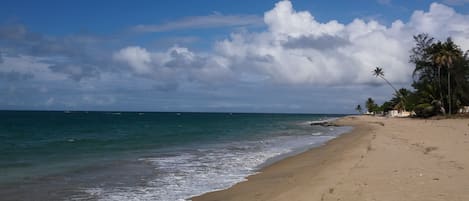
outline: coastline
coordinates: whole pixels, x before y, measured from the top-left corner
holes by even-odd
[[[27,127],[28,132],[49,140],[41,141],[36,138],[14,138],[23,135],[19,132],[7,133],[7,138],[18,144],[28,143],[32,146],[14,150],[4,156],[0,169],[4,170],[0,176],[0,197],[6,200],[67,200],[71,199],[88,200],[181,200],[215,190],[228,188],[276,161],[302,152],[315,146],[319,146],[345,132],[351,128],[330,128],[315,126],[311,128],[309,121],[336,117],[341,115],[305,114],[251,114],[191,113],[178,115],[169,113],[150,113],[138,117],[136,113],[124,113],[118,117],[107,113],[98,112],[66,114],[61,112],[36,112],[32,116],[28,111],[9,115],[17,118],[17,128],[25,125],[18,119],[27,119],[31,122],[41,122],[39,127]],[[50,159],[48,154],[41,153],[54,153],[54,160]],[[85,132],[81,129],[81,125],[88,125]],[[9,166],[20,163],[29,166]],[[9,183],[5,179],[8,175],[12,178]],[[55,122],[65,121],[64,126]],[[96,119],[101,119],[100,123],[94,123]]]
[[[339,119],[335,123],[342,126],[354,126],[353,130],[329,141],[324,145],[284,159],[274,163],[262,169],[259,174],[249,176],[246,181],[237,184],[228,189],[207,193],[190,199],[194,201],[238,200],[246,201],[255,200],[374,200],[469,200],[469,173],[468,169],[469,161],[466,156],[469,152],[469,121],[465,119],[431,120],[397,119],[363,116],[348,116]]]

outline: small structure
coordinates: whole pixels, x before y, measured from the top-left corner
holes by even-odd
[[[464,114],[465,113],[469,113],[469,106],[462,106],[464,107],[460,108],[458,112]]]
[[[375,112],[371,112],[367,111],[363,114],[366,115],[375,115]]]
[[[396,110],[391,110],[389,111],[388,112],[388,116],[391,117],[407,117],[411,116],[412,112],[407,111],[403,110],[404,111]]]

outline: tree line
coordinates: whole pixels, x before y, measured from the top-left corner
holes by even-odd
[[[397,110],[414,111],[418,117],[427,117],[440,114],[444,115],[457,113],[461,107],[469,105],[469,51],[463,51],[450,37],[443,41],[438,41],[426,34],[420,34],[413,37],[416,44],[411,50],[410,62],[414,64],[412,90],[403,88],[397,89],[384,77],[384,70],[380,67],[376,67],[373,71],[373,75],[382,79],[394,89],[393,99],[384,102],[382,105],[377,105],[371,97],[367,99],[365,105],[367,111],[377,113],[382,112],[386,112],[393,109]],[[361,113],[362,111],[361,105],[357,105],[355,109]]]

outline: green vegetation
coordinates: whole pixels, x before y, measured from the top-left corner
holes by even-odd
[[[379,107],[372,98],[368,98],[365,104],[368,112],[371,113],[377,113],[375,112],[379,111]]]
[[[412,54],[409,61],[415,64],[415,68],[413,74],[414,82],[412,86],[415,88],[416,99],[414,104],[419,106],[419,111],[422,107],[426,107],[424,111],[428,113],[432,110],[432,114],[423,114],[420,116],[430,116],[438,113],[445,114],[447,110],[449,115],[456,113],[459,108],[465,105],[469,105],[469,65],[468,52],[464,53],[450,38],[443,42],[439,41],[435,42],[434,38],[430,37],[426,34],[421,34],[413,37],[417,45],[412,50]],[[445,78],[442,74],[447,74]]]
[[[362,114],[362,108],[360,104],[356,106],[355,110],[360,114]]]
[[[395,90],[394,97],[390,100],[385,102],[379,107],[375,104],[373,99],[369,98],[366,102],[366,106],[369,112],[379,113],[391,110],[401,110],[414,111],[418,117],[427,117],[439,114],[455,114],[461,106],[469,105],[469,51],[463,52],[458,45],[449,38],[445,41],[437,41],[426,34],[420,34],[414,37],[416,44],[411,51],[410,62],[414,64],[415,68],[413,72],[413,91],[403,88],[397,90],[384,76],[384,70],[380,67],[376,67],[373,72],[373,75],[381,78]]]

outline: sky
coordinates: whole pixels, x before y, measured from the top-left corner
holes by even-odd
[[[357,104],[363,105],[368,96],[381,103],[393,96],[393,89],[382,80],[372,76],[371,71],[377,66],[382,67],[386,78],[394,85],[411,89],[413,65],[409,61],[410,51],[414,44],[412,36],[424,32],[440,41],[450,37],[465,51],[469,49],[469,0],[411,0],[384,0],[330,1],[310,0],[275,1],[267,0],[214,0],[106,1],[71,1],[47,0],[41,1],[5,0],[0,7],[0,110],[68,110],[215,112],[330,113],[353,113]]]

